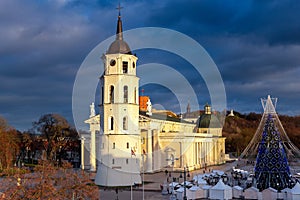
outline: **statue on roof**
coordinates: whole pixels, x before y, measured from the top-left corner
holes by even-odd
[[[95,106],[93,101],[92,104],[90,106],[90,117],[92,117],[96,115],[95,112]]]
[[[146,104],[147,104],[147,110],[146,114],[150,116],[152,116],[152,104],[150,100],[150,98],[149,98]]]

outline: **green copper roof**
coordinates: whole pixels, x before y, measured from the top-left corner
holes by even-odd
[[[199,119],[198,118],[197,127],[200,128],[222,128],[221,124],[218,118],[213,114],[205,114],[201,115]]]

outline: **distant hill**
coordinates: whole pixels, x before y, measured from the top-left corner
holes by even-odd
[[[226,117],[225,123],[223,129],[223,134],[226,138],[226,152],[236,152],[238,156],[249,143],[256,131],[261,120],[262,114],[253,113],[245,114],[241,114],[237,112],[234,112],[235,116],[233,117]],[[300,149],[300,116],[293,116],[279,115],[282,124],[288,136],[293,143]]]

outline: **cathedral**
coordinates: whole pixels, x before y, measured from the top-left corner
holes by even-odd
[[[225,137],[222,137],[222,125],[219,120],[216,113],[212,111],[210,105],[206,104],[203,112],[199,112],[198,116],[191,117],[189,105],[186,113],[179,116],[170,111],[153,109],[149,96],[139,96],[139,79],[136,75],[137,60],[137,56],[131,52],[130,48],[123,38],[121,16],[119,12],[117,23],[117,28],[115,41],[111,43],[106,52],[99,52],[99,54],[104,53],[102,57],[105,69],[103,75],[100,74],[100,98],[99,113],[96,115],[94,103],[90,105],[90,117],[85,121],[90,127],[89,134],[81,134],[81,168],[96,172],[95,184],[103,186],[128,186],[141,183],[141,173],[153,173],[159,171],[163,171],[171,166],[173,170],[181,170],[186,166],[189,170],[193,170],[213,165],[223,164],[225,161]]]

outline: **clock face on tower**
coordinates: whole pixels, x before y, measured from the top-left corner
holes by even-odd
[[[112,59],[110,62],[110,65],[113,66],[116,64],[116,60]]]

